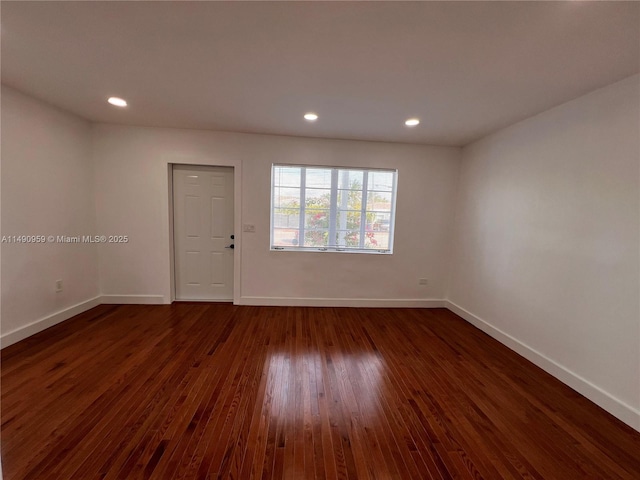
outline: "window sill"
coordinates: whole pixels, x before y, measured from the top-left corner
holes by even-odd
[[[296,247],[276,247],[272,246],[269,251],[280,252],[294,252],[317,253],[340,253],[363,254],[386,255],[393,255],[393,250],[376,250],[354,249],[330,247],[323,248],[317,247],[308,247],[304,248]]]

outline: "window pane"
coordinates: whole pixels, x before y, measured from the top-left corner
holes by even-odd
[[[393,181],[394,173],[385,171],[369,171],[368,176],[368,190],[374,190],[390,192],[393,190]]]
[[[315,209],[307,209],[305,212],[305,229],[324,229],[328,230],[329,226],[329,210]]]
[[[304,247],[326,247],[328,238],[328,230],[314,230],[310,231],[306,230],[305,233],[305,240]]]
[[[365,228],[365,248],[376,249],[389,249],[389,214],[383,214],[371,212],[367,212],[366,216],[367,222]]]
[[[285,207],[299,208],[300,192],[300,188],[288,188],[274,187],[274,207],[278,208]]]
[[[366,229],[368,231],[380,232],[381,231],[389,231],[390,227],[390,214],[385,213],[373,212],[367,212],[366,216],[367,220]]]
[[[391,211],[392,195],[391,193],[379,192],[368,192],[367,197],[367,203],[366,208],[367,210],[386,211],[388,212]]]
[[[307,188],[305,193],[306,195],[305,201],[305,205],[307,209],[329,209],[331,201],[331,191],[324,189],[313,189]]]
[[[273,224],[274,228],[298,228],[299,226],[300,211],[293,209],[275,208],[273,212]]]
[[[338,210],[336,216],[336,230],[357,230],[359,231],[361,223],[361,211]]]
[[[350,247],[359,247],[360,243],[360,234],[359,230],[344,230],[346,231],[338,230],[337,233],[337,246]]]
[[[294,167],[274,166],[274,186],[283,186],[300,187],[301,171],[301,167]]]
[[[365,240],[364,247],[370,249],[389,249],[389,232],[378,232],[366,231],[365,234]]]
[[[310,188],[318,187],[330,189],[331,187],[331,169],[306,168],[306,188],[312,187]]]
[[[299,233],[298,229],[274,228],[273,239],[273,246],[298,246],[299,238]]]
[[[338,190],[337,195],[337,208],[344,210],[348,209],[351,210],[360,210],[362,201],[362,192],[355,190]]]
[[[363,178],[364,172],[360,170],[339,170],[338,177],[338,189],[361,190],[363,185]]]

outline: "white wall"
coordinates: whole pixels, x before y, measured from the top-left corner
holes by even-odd
[[[128,235],[131,239],[127,245],[100,245],[101,292],[118,300],[169,302],[171,293],[168,182],[168,163],[235,166],[239,176],[236,181],[237,200],[241,203],[236,216],[240,281],[235,291],[236,301],[245,304],[367,304],[428,305],[427,299],[443,299],[453,213],[453,204],[460,149],[365,142],[327,140],[187,130],[98,125],[93,130],[96,169],[97,226],[100,233]],[[330,253],[269,252],[270,167],[275,162],[346,166],[391,167],[399,169],[395,251],[392,256]],[[241,223],[255,224],[256,232],[242,234]],[[429,278],[430,287],[417,286],[419,277]]]
[[[91,157],[91,128],[88,122],[24,95],[3,85],[1,95],[2,153],[2,235],[90,235],[94,233],[95,206],[93,188],[93,171]],[[93,245],[45,244],[17,244],[5,243],[2,247],[1,267],[2,319],[1,332],[3,345],[14,342],[66,318],[78,311],[74,306],[86,307],[98,294],[97,248]],[[58,278],[63,280],[63,292],[55,293],[55,282]]]
[[[639,244],[640,77],[636,75],[519,123],[464,148],[448,297],[455,311],[509,345],[631,425],[640,430],[640,267]]]

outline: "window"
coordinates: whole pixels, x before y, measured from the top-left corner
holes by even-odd
[[[338,251],[380,253],[392,253],[393,241],[397,170],[331,168],[326,167],[281,165],[272,165],[271,250]]]

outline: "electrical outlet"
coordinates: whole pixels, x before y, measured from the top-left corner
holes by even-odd
[[[255,225],[253,224],[243,224],[243,232],[254,233],[255,233]]]
[[[428,279],[424,278],[420,278],[419,280],[418,278],[418,284],[422,286],[428,286]]]
[[[60,278],[60,280],[56,280],[55,285],[55,291],[58,293],[63,291],[63,282]]]

